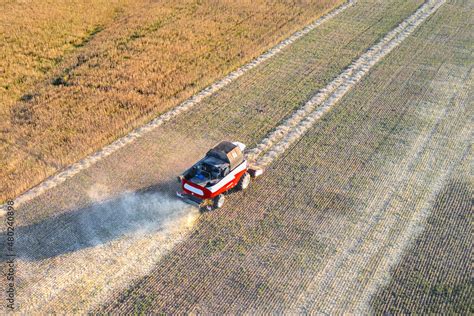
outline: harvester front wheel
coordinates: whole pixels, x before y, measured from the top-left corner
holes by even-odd
[[[216,209],[221,208],[224,204],[225,200],[225,196],[222,194],[218,195],[215,199],[214,197],[214,205],[213,203],[214,209]]]
[[[249,173],[247,172],[245,172],[240,179],[238,183],[237,188],[240,190],[244,190],[249,186],[251,179],[251,177]]]

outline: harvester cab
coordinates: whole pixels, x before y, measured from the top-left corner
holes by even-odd
[[[251,175],[256,176],[262,172],[250,167],[243,153],[245,145],[239,142],[222,141],[207,152],[204,158],[203,158],[177,178],[181,184],[182,191],[176,193],[179,197],[183,198],[186,202],[197,205],[202,209],[209,210],[222,207],[225,201],[225,193],[234,188],[244,190],[250,185]]]

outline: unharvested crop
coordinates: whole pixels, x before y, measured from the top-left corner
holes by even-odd
[[[365,313],[370,312],[372,295],[389,284],[390,272],[404,256],[414,238],[430,217],[433,204],[466,153],[471,140],[472,96],[472,58],[469,48],[472,31],[464,26],[469,17],[468,2],[446,2],[376,64],[319,120],[270,164],[265,175],[257,179],[246,192],[231,194],[223,210],[197,215],[172,203],[176,233],[180,241],[160,239],[168,230],[140,233],[140,226],[147,222],[160,223],[158,212],[142,208],[145,204],[132,197],[143,197],[149,201],[172,195],[177,187],[175,177],[204,153],[206,149],[222,139],[239,140],[254,148],[277,126],[283,124],[299,109],[362,55],[418,10],[424,1],[386,0],[360,0],[353,6],[316,28],[275,56],[251,70],[193,107],[64,181],[19,206],[17,214],[18,230],[30,240],[21,240],[20,245],[28,245],[39,231],[51,239],[41,239],[35,246],[40,256],[36,259],[24,246],[19,256],[21,286],[17,298],[26,306],[33,299],[31,312],[88,312],[79,306],[86,306],[96,312],[158,313],[301,313],[317,311],[336,314],[344,312]],[[124,192],[130,192],[136,213],[125,211],[120,201],[128,200]],[[77,226],[78,219],[97,224],[83,235]],[[72,241],[85,239],[87,247],[75,249],[66,235],[76,230]],[[99,245],[89,242],[89,236],[99,236],[104,243]],[[41,253],[41,243],[49,250]],[[120,217],[131,221],[122,223]]]
[[[130,4],[130,10],[123,9],[120,17],[113,20],[114,10],[91,16],[91,26],[84,29],[74,27],[71,36],[58,34],[58,43],[51,43],[51,50],[57,50],[44,73],[20,84],[9,84],[26,75],[16,75],[14,69],[24,69],[12,55],[23,54],[24,46],[18,45],[19,52],[13,52],[8,45],[3,60],[10,62],[5,84],[15,92],[2,87],[7,102],[2,102],[1,143],[2,182],[0,200],[11,198],[73,162],[87,155],[169,109],[244,62],[252,59],[277,42],[342,2],[338,0],[290,3],[284,2],[222,2],[185,0],[179,1],[142,2]],[[84,37],[81,43],[61,45],[73,36]],[[55,6],[53,2],[40,7],[42,12],[46,12],[46,21],[56,16],[48,13],[48,6]],[[27,58],[29,70],[44,66]],[[45,35],[48,39],[63,29],[58,27]],[[28,32],[20,31],[20,39],[28,41]],[[58,20],[65,23],[62,11],[58,9]],[[64,59],[59,65],[54,64],[57,56]],[[115,8],[123,8],[127,2],[119,2]],[[34,47],[49,49],[37,42]]]
[[[2,119],[9,117],[13,105],[20,100],[27,101],[35,98],[35,92],[33,88],[38,82],[47,78],[67,55],[84,46],[115,19],[120,19],[125,11],[132,10],[135,5],[143,5],[144,1],[118,0],[107,1],[103,0],[41,1],[1,1],[0,6],[0,110]],[[26,121],[30,118],[25,116],[15,118]]]

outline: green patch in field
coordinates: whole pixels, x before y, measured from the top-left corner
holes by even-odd
[[[257,287],[256,291],[258,296],[261,296],[265,294],[268,290],[268,285],[264,282],[262,282],[258,284]]]
[[[207,245],[208,250],[212,253],[213,252],[221,251],[224,248],[225,244],[223,238],[219,237],[215,237],[215,238],[209,240]]]
[[[155,295],[153,294],[149,294],[151,295],[141,297],[136,300],[134,306],[134,315],[144,315],[148,314],[151,307],[155,299]]]

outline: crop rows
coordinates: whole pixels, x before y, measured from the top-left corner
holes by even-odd
[[[322,311],[326,312],[367,311],[369,299],[386,278],[388,270],[398,259],[416,231],[422,225],[433,197],[449,176],[452,169],[465,153],[470,137],[468,117],[472,117],[472,109],[467,106],[470,97],[466,92],[472,82],[470,65],[462,64],[468,53],[464,48],[468,43],[469,31],[461,28],[466,12],[462,3],[446,5],[398,48],[379,66],[324,119],[269,168],[265,176],[258,180],[250,191],[234,195],[225,210],[207,215],[199,222],[192,235],[163,260],[152,273],[105,307],[102,311],[151,311],[234,312]],[[449,35],[441,32],[446,24],[450,24]]]
[[[444,111],[450,96],[460,104],[466,101],[465,88],[469,86],[465,47],[468,31],[458,32],[463,16],[462,4],[446,5],[396,49],[325,117],[271,166],[265,176],[255,182],[249,191],[231,195],[224,210],[195,217],[187,213],[176,221],[176,231],[170,235],[164,230],[135,235],[135,225],[149,219],[154,225],[153,214],[132,220],[123,233],[120,223],[129,208],[120,206],[123,199],[118,193],[127,190],[150,189],[152,193],[172,194],[174,186],[168,183],[206,148],[222,138],[238,139],[254,147],[275,126],[308,100],[314,92],[324,87],[357,57],[414,12],[421,1],[361,1],[310,33],[277,56],[249,72],[194,108],[37,198],[24,204],[18,213],[19,228],[34,241],[35,228],[50,238],[37,239],[37,249],[48,248],[42,261],[20,259],[19,275],[22,281],[19,299],[26,307],[30,297],[49,304],[33,306],[31,311],[72,311],[80,306],[94,306],[110,293],[116,292],[101,311],[244,311],[276,311],[310,309],[331,310],[366,308],[366,301],[384,278],[373,278],[386,272],[406,243],[393,237],[410,235],[403,225],[424,206],[432,193],[429,179],[441,183],[445,171],[454,163],[465,143],[466,116],[470,115],[469,109],[457,107]],[[86,206],[98,200],[88,194],[91,188],[97,194],[97,183],[104,185],[105,204],[120,212],[101,212],[101,206]],[[86,248],[65,247],[82,237],[86,243],[104,228],[111,235]],[[69,233],[88,213],[98,225],[77,234]],[[313,300],[324,276],[330,295]],[[366,271],[361,268],[361,255],[366,248],[370,256]],[[412,184],[420,189],[420,202],[407,193]],[[188,238],[175,245],[173,238],[188,232]],[[446,158],[438,161],[426,158],[444,156],[443,144],[448,147]],[[411,172],[420,176],[420,183],[404,176]],[[450,26],[448,37],[441,31],[443,23]],[[459,47],[455,56],[449,54],[449,46]],[[381,265],[377,264],[385,253],[391,255]],[[350,295],[359,291],[364,295],[358,300]],[[130,281],[135,285],[128,290],[124,289]],[[139,200],[131,209],[141,209]],[[172,245],[176,247],[159,261]],[[53,283],[63,284],[62,288],[54,289]],[[392,239],[398,247],[390,248]]]
[[[254,164],[259,167],[264,167],[269,164],[286,150],[306,132],[318,120],[327,112],[356,84],[364,77],[373,66],[389,53],[413,32],[416,28],[419,25],[442,5],[445,1],[428,1],[422,6],[408,19],[403,21],[399,26],[387,34],[380,42],[373,46],[327,86],[321,90],[290,117],[283,124],[279,126],[256,147],[249,151],[248,159],[253,161],[263,152],[267,151],[263,157],[259,158]]]
[[[147,274],[146,268],[157,262],[165,250],[175,243],[171,234],[157,232],[157,236],[141,235],[130,238],[120,232],[114,233],[112,227],[116,222],[98,211],[91,204],[115,205],[122,200],[121,191],[148,190],[165,194],[173,194],[175,176],[202,154],[202,150],[223,138],[238,139],[250,145],[258,143],[279,122],[311,97],[314,91],[325,86],[356,58],[414,11],[422,1],[404,1],[392,0],[374,7],[372,1],[361,1],[295,42],[280,54],[263,63],[194,108],[160,127],[36,198],[19,207],[17,221],[24,234],[31,237],[32,225],[36,223],[48,237],[36,240],[35,249],[47,249],[44,259],[20,260],[21,267],[18,271],[24,290],[19,292],[18,300],[26,307],[31,297],[37,305],[31,304],[31,311],[54,311],[60,308],[70,310],[81,305],[85,307],[96,304],[103,295],[112,291],[122,291],[131,279]],[[93,225],[90,230],[67,234],[88,213],[94,214],[94,222],[113,223],[101,227],[111,234],[101,243],[100,226]],[[212,257],[217,255],[224,244],[218,235],[205,239],[202,250]],[[203,224],[207,229],[220,227],[201,221],[209,217],[205,214],[191,230],[191,238],[199,235]],[[96,246],[80,247],[82,243],[87,243],[96,239]],[[187,232],[191,225],[182,225],[179,234]],[[202,277],[204,266],[195,271],[198,278]],[[56,275],[52,280],[41,285],[51,274]],[[63,285],[52,291],[52,282]],[[188,251],[199,253],[200,249],[193,246]],[[132,224],[128,232],[132,234],[136,229]],[[229,218],[233,226],[236,213]],[[123,208],[118,207],[118,214],[123,214]],[[248,235],[245,240],[252,241],[252,235]],[[131,209],[141,209],[139,203]],[[245,246],[235,255],[246,251]],[[71,246],[76,240],[80,246]],[[48,301],[41,308],[39,303]],[[242,260],[241,255],[234,260]],[[137,271],[136,266],[144,267]],[[264,284],[260,292],[264,292]]]
[[[386,312],[393,314],[398,313],[418,313],[423,314],[432,313],[467,314],[473,312],[473,290],[472,278],[467,272],[471,270],[472,254],[469,250],[474,247],[472,239],[472,197],[474,193],[472,186],[472,153],[468,153],[462,163],[437,196],[422,234],[417,238],[415,243],[408,249],[402,261],[398,264],[391,274],[391,278],[384,288],[374,298],[372,302],[375,312],[379,313]]]
[[[438,65],[438,73],[426,70],[424,66],[412,78],[406,73],[396,75],[400,78],[408,78],[410,85],[419,90],[422,108],[416,112],[410,123],[420,129],[413,142],[413,149],[407,156],[408,160],[402,160],[397,163],[391,162],[385,171],[398,167],[394,171],[397,181],[387,179],[385,196],[378,197],[372,190],[372,198],[366,197],[365,201],[376,201],[384,198],[384,206],[378,214],[376,204],[369,205],[368,211],[375,213],[370,219],[361,223],[355,230],[365,233],[364,237],[352,236],[351,247],[343,246],[345,256],[335,257],[340,259],[328,262],[327,267],[321,275],[325,275],[324,282],[318,279],[317,286],[320,292],[309,290],[321,302],[325,302],[325,297],[334,297],[332,303],[341,308],[349,309],[358,304],[366,308],[367,299],[371,294],[378,283],[382,282],[389,267],[395,262],[414,232],[423,221],[426,207],[431,201],[431,192],[436,192],[449,172],[450,168],[464,151],[469,138],[469,128],[464,118],[472,114],[467,106],[469,97],[466,93],[471,80],[469,67],[459,68],[459,65],[451,65],[454,59],[451,47],[465,46],[468,32],[459,28],[462,16],[453,27],[449,43],[443,45],[442,49],[432,55],[421,54],[419,62],[422,66],[426,60],[435,61],[433,66]],[[445,9],[443,19],[437,20],[440,24],[450,16],[463,12],[461,5],[457,10]],[[391,58],[403,61],[403,56],[411,56],[414,50],[405,50]],[[440,26],[429,28],[427,24],[424,28],[424,34],[427,38],[431,32],[436,33]],[[314,305],[317,309],[333,307],[326,302]],[[377,91],[390,91],[394,88],[386,86],[373,89]],[[428,42],[418,38],[421,51]],[[409,142],[410,136],[404,134],[399,137],[404,142]],[[387,102],[396,102],[396,99],[387,100],[379,105],[386,106]],[[387,77],[378,71],[373,76]],[[350,277],[360,272],[357,279]],[[348,304],[353,298],[357,304]],[[428,94],[422,94],[428,88]],[[384,186],[382,181],[377,185]],[[391,68],[388,73],[396,70]],[[440,101],[444,107],[439,107]],[[411,97],[405,96],[409,101]],[[370,230],[364,231],[368,226]]]
[[[146,137],[126,146],[109,159],[103,159],[100,164],[82,172],[82,177],[70,178],[67,185],[63,183],[50,191],[53,196],[57,194],[69,196],[70,201],[57,201],[53,198],[43,205],[43,199],[36,199],[26,206],[30,220],[39,220],[44,217],[68,208],[75,208],[87,202],[79,195],[87,195],[87,189],[96,183],[106,181],[111,168],[115,170],[114,181],[111,194],[155,185],[159,181],[170,181],[180,169],[172,170],[178,164],[182,169],[203,153],[197,149],[211,146],[221,139],[239,139],[250,147],[254,146],[269,133],[272,128],[310,98],[319,89],[324,87],[356,58],[414,11],[422,1],[403,2],[398,0],[393,0],[377,6],[374,10],[372,1],[364,1],[347,10],[319,27],[317,32],[312,32],[281,53],[248,73],[206,100],[202,100],[200,105],[177,117],[153,131]],[[127,174],[123,180],[119,169],[127,168]],[[37,211],[30,209],[34,205]],[[158,153],[150,156],[149,152]],[[69,190],[73,186],[77,190]]]
[[[56,175],[47,179],[15,199],[15,204],[18,205],[34,198],[49,189],[65,181],[81,171],[89,167],[96,162],[111,154],[121,148],[173,118],[188,110],[200,102],[205,98],[215,93],[244,74],[246,72],[279,53],[286,47],[305,35],[309,32],[354,4],[355,1],[350,1],[345,4],[330,12],[309,25],[302,30],[295,33],[265,53],[243,66],[201,91],[171,110],[159,116],[143,126],[140,127],[123,137],[106,146],[97,152],[73,164]]]
[[[414,11],[424,1],[398,2],[399,1],[387,2],[375,8],[371,1],[362,1],[340,14],[335,18],[320,26],[320,31],[309,34],[302,40],[295,43],[277,58],[269,60],[261,67],[252,71],[246,76],[218,93],[200,106],[181,116],[176,122],[185,129],[192,131],[192,135],[206,135],[215,139],[230,138],[238,138],[250,147],[256,147],[276,125],[286,119],[311,99],[315,92],[325,87],[356,59]]]

